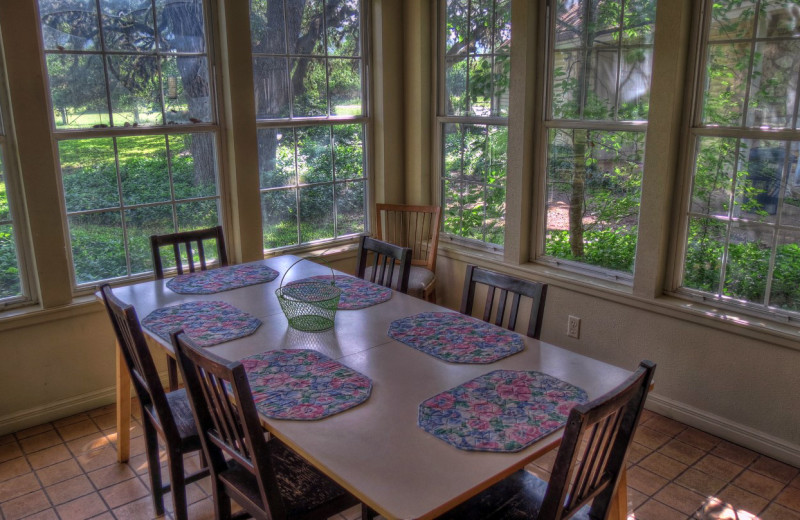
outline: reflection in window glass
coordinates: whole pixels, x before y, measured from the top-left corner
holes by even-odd
[[[694,129],[691,204],[688,209],[682,283],[684,289],[718,299],[738,302],[754,309],[800,312],[800,182],[800,135],[797,131],[797,84],[800,73],[800,32],[796,23],[796,2],[779,0],[746,1],[734,0],[715,0],[708,28],[708,46],[703,50],[705,78],[697,95],[700,117]],[[774,129],[782,130],[781,139],[775,139]]]
[[[220,222],[217,163],[217,137],[206,40],[205,4],[203,0],[176,2],[161,0],[38,0],[65,204],[76,286],[146,273],[152,270],[149,235],[216,226]],[[203,129],[187,130],[189,125],[203,125]],[[114,133],[102,129],[114,127]]]
[[[362,233],[366,228],[365,194],[367,178],[365,168],[366,91],[363,77],[365,68],[362,50],[362,4],[360,0],[289,2],[281,0],[250,0],[250,15],[253,56],[254,92],[258,130],[259,170],[265,250]]]
[[[504,245],[506,190],[508,93],[510,78],[511,0],[446,0],[444,7],[442,54],[439,61],[444,88],[439,110],[439,123],[442,154],[441,167],[443,218],[443,231],[452,236],[499,246]]]
[[[2,49],[0,49],[0,308],[16,301],[20,301],[27,291],[23,286],[22,279],[18,231],[19,227],[18,219],[16,223],[12,205],[13,201],[11,176],[14,172],[8,158],[12,157],[10,140],[7,134],[8,130],[5,125],[6,89],[5,79],[2,74]]]
[[[601,0],[559,0],[553,18],[552,72],[548,83],[550,116],[548,138],[546,223],[544,252],[547,257],[632,274],[638,233],[638,222],[646,124],[648,119],[656,0],[636,0],[624,2]]]

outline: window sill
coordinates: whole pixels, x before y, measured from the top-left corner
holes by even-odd
[[[77,297],[69,304],[52,308],[45,309],[39,304],[16,308],[11,310],[0,312],[0,332],[33,326],[40,324],[102,311],[101,303],[92,295]]]
[[[468,263],[475,263],[518,277],[535,279],[563,289],[572,291],[592,297],[689,322],[795,350],[800,350],[800,328],[795,326],[744,313],[740,310],[728,309],[667,294],[651,299],[635,296],[630,285],[592,277],[539,264],[529,263],[516,266],[504,262],[502,254],[490,253],[452,244],[440,245],[440,254],[451,259]]]

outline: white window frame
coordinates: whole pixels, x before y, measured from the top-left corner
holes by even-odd
[[[15,307],[34,303],[34,294],[35,280],[33,276],[33,271],[30,267],[30,246],[28,242],[27,227],[24,211],[24,201],[20,181],[13,121],[11,115],[4,61],[4,50],[0,39],[0,154],[2,154],[7,197],[9,205],[10,221],[1,223],[12,225],[15,239],[17,262],[19,271],[20,295],[0,299],[0,311]]]
[[[448,124],[465,125],[493,126],[509,128],[508,117],[490,115],[486,116],[468,115],[459,116],[446,114],[445,110],[447,93],[446,76],[446,39],[445,35],[447,19],[447,0],[438,0],[436,4],[436,28],[435,32],[436,64],[436,105],[434,129],[435,131],[433,153],[435,180],[433,192],[434,198],[443,210],[439,241],[502,256],[505,250],[505,240],[509,237],[505,235],[503,245],[445,232],[446,207],[444,183],[445,183],[445,148],[444,129]],[[508,152],[506,158],[506,180],[503,188],[506,193],[506,201],[508,201]],[[508,210],[503,216],[505,230]],[[475,185],[481,184],[485,191],[487,183],[471,183]],[[513,73],[509,72],[509,80]],[[510,94],[510,87],[506,94]]]
[[[49,111],[52,116],[50,122],[55,155],[58,169],[60,200],[70,277],[73,294],[79,295],[92,293],[100,282],[116,283],[148,279],[152,277],[152,271],[143,273],[131,273],[131,254],[127,244],[128,229],[125,223],[125,211],[151,206],[172,206],[173,229],[167,232],[178,231],[176,207],[179,203],[198,202],[212,200],[216,201],[219,226],[226,221],[226,209],[223,204],[222,129],[219,123],[219,97],[215,62],[217,54],[214,38],[215,34],[211,0],[201,0],[203,5],[205,50],[202,54],[207,59],[208,67],[210,121],[190,124],[168,124],[136,127],[112,126],[98,128],[60,129],[56,126],[47,65],[47,55],[72,54],[96,55],[102,57],[104,74],[108,67],[107,56],[132,54],[126,51],[104,50],[101,29],[99,47],[91,51],[56,51],[46,48],[39,21],[39,40],[42,47],[44,76]],[[125,204],[120,194],[119,207],[71,212],[67,210],[59,152],[59,142],[78,139],[114,139],[113,143],[115,164],[118,160],[116,138],[151,136],[169,136],[208,133],[213,134],[215,157],[216,195],[176,200],[172,185],[172,174],[169,178],[171,195],[170,200],[155,203]],[[127,275],[82,283],[77,282],[69,224],[71,216],[78,215],[106,213],[112,211],[120,213]],[[175,56],[175,53],[166,53],[158,48],[149,54],[158,58],[165,56]],[[106,90],[108,106],[112,118],[111,92]],[[117,183],[120,188],[119,166],[115,165],[117,169]],[[167,111],[166,104],[162,103],[162,110]],[[163,98],[163,88],[158,92]],[[36,0],[38,13],[40,4]]]
[[[681,298],[753,315],[769,320],[796,325],[800,322],[800,311],[791,311],[754,302],[745,301],[721,294],[724,285],[727,252],[731,237],[727,232],[724,246],[726,254],[720,261],[720,290],[715,294],[683,286],[688,240],[688,221],[693,215],[691,211],[699,139],[705,137],[733,138],[739,140],[767,140],[800,142],[800,118],[797,111],[800,95],[795,97],[795,112],[791,117],[798,129],[762,130],[748,126],[744,116],[739,126],[706,125],[702,122],[704,95],[706,58],[709,47],[709,37],[712,18],[710,3],[714,0],[704,0],[697,5],[698,32],[694,36],[693,55],[690,59],[693,66],[693,80],[691,86],[691,98],[687,101],[689,116],[686,128],[687,135],[681,164],[684,172],[681,212],[678,226],[672,275],[672,288],[666,293]],[[776,228],[774,233],[779,233],[782,228],[779,221],[784,198],[786,177],[781,179],[775,223],[762,225]],[[775,256],[774,251],[777,241],[772,244],[765,298],[769,300]],[[760,38],[755,34],[749,38],[737,39],[737,42],[750,44],[751,60],[756,42],[776,40],[773,38]],[[751,78],[748,78],[745,92],[744,111],[750,92]],[[757,17],[759,10],[753,6]]]
[[[262,213],[262,247],[265,254],[284,252],[315,246],[351,241],[356,237],[370,231],[370,210],[372,197],[371,146],[371,128],[372,124],[370,96],[371,86],[370,48],[371,32],[369,0],[360,0],[359,32],[361,55],[357,57],[351,56],[332,56],[336,58],[359,59],[361,66],[361,115],[331,115],[331,97],[327,97],[327,116],[294,116],[293,111],[291,84],[291,66],[287,71],[289,94],[289,116],[280,118],[259,118],[255,112],[257,132],[264,129],[289,129],[296,130],[309,127],[329,127],[331,135],[331,154],[335,153],[332,133],[335,126],[346,125],[362,125],[362,164],[363,178],[338,180],[335,173],[336,169],[332,164],[333,180],[319,182],[303,183],[296,176],[296,184],[290,185],[265,187],[261,185],[259,176],[259,203]],[[295,243],[269,248],[264,243],[263,200],[263,194],[271,192],[291,191],[294,190],[295,228],[297,238]],[[332,190],[334,231],[332,237],[303,241],[301,229],[302,216],[300,192],[302,188],[321,187],[330,186]],[[340,234],[338,228],[337,186],[362,182],[364,195],[363,206],[363,231],[359,232]],[[288,63],[294,58],[319,58],[319,55],[298,55],[289,53],[288,42],[286,53],[270,54],[252,52],[252,58],[284,58]],[[327,29],[327,19],[323,17],[322,36],[326,39]],[[327,67],[329,56],[326,48],[323,59]],[[295,141],[295,157],[297,152],[297,142]],[[323,13],[326,8],[323,0]]]

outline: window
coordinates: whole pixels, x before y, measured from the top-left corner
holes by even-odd
[[[148,235],[215,226],[220,220],[218,187],[217,126],[206,30],[206,4],[201,0],[39,0],[39,9],[69,235],[75,283],[79,286],[103,280],[128,277],[152,271]]]
[[[12,176],[14,172],[14,155],[12,151],[12,144],[9,133],[9,126],[6,122],[6,103],[7,97],[5,79],[3,75],[2,52],[0,52],[0,308],[23,300],[27,292],[22,273],[22,267],[19,228],[15,223],[20,221],[15,215],[13,204],[13,199],[16,194]]]
[[[303,2],[276,0],[252,0],[250,5],[260,182],[265,250],[363,233],[366,228],[366,135],[367,113],[363,42],[365,24],[361,0],[318,0]]]
[[[508,126],[508,90],[510,79],[511,0],[446,0],[442,4],[439,69],[441,89],[437,125],[441,141],[441,187],[443,214],[443,231],[448,235],[500,246],[504,244]]]
[[[656,0],[558,0],[550,14],[549,31],[550,43],[546,132],[547,137],[545,260],[590,269],[616,277],[633,273],[649,100],[655,8]]]
[[[681,284],[684,292],[722,301],[741,304],[756,310],[783,311],[784,315],[797,317],[800,306],[800,134],[798,130],[798,77],[800,73],[800,10],[797,3],[773,0],[727,1],[706,2],[705,43],[701,50],[702,81],[698,82],[691,151],[692,183],[690,204],[686,216],[685,254]]]

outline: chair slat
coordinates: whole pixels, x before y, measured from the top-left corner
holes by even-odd
[[[484,305],[483,320],[487,322],[492,322],[492,313],[495,299],[498,300],[494,323],[499,326],[503,326],[503,322],[507,322],[507,329],[515,330],[520,306],[520,297],[525,296],[531,299],[531,311],[528,324],[527,335],[536,339],[540,338],[547,289],[547,285],[542,283],[523,280],[472,265],[467,265],[460,309],[460,313],[471,315],[473,311],[476,285],[481,284],[487,286],[487,297]],[[510,294],[512,300],[509,311],[506,302]]]
[[[387,287],[392,287],[398,291],[406,293],[408,289],[408,283],[411,260],[411,250],[406,247],[402,247],[365,236],[362,236],[360,240],[356,266],[356,276]],[[371,272],[367,277],[367,265],[371,265]],[[394,275],[397,267],[397,276]],[[371,256],[371,264],[368,261]]]

